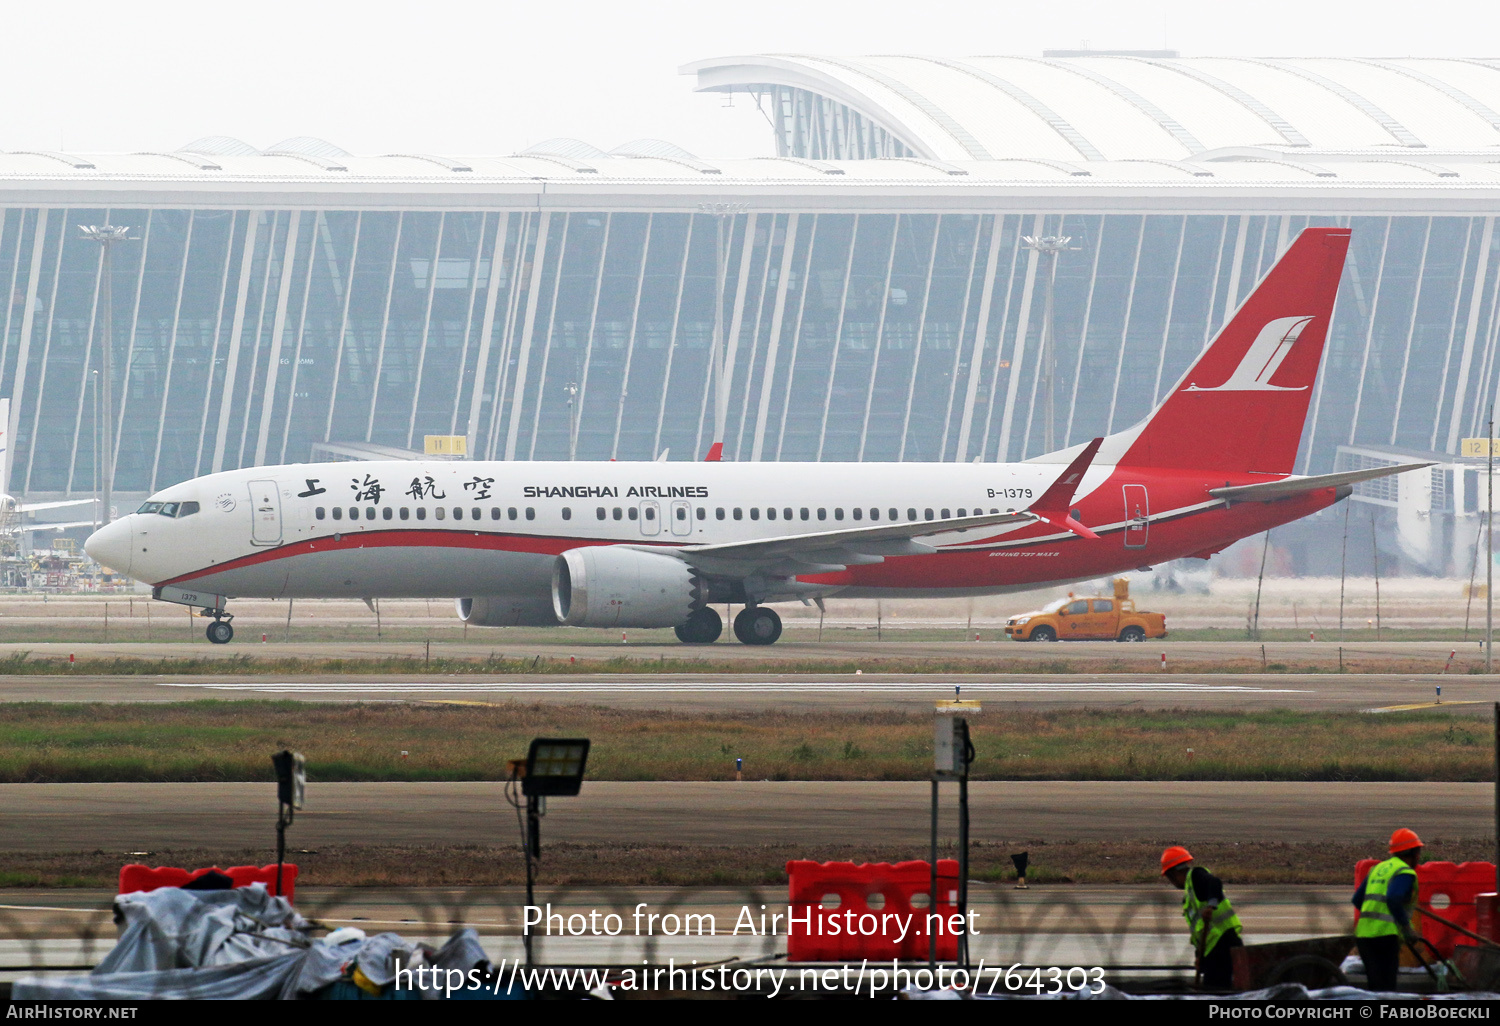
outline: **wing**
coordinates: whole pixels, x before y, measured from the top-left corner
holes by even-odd
[[[75,521],[77,522],[53,523],[37,523],[24,525],[18,528],[19,531],[26,532],[51,531],[61,531],[73,528],[97,526],[95,521]]]
[[[97,500],[90,498],[88,499],[55,501],[35,503],[17,503],[16,512],[24,513],[50,509],[61,508],[93,504]]]
[[[1325,488],[1344,486],[1363,481],[1433,466],[1432,461],[1374,468],[1308,477],[1290,477],[1274,481],[1209,489],[1209,494],[1215,497],[1232,501],[1252,501],[1269,502]]]
[[[708,573],[738,576],[752,574],[789,575],[838,572],[850,565],[876,564],[888,557],[936,553],[937,546],[917,540],[950,533],[963,533],[985,528],[1036,521],[1038,517],[1024,510],[1004,513],[844,529],[741,542],[685,546],[674,551]]]

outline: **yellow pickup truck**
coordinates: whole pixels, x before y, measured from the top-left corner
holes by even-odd
[[[1014,640],[1044,642],[1063,640],[1117,640],[1123,642],[1138,642],[1166,636],[1165,615],[1157,613],[1138,611],[1129,596],[1127,579],[1115,579],[1113,597],[1077,597],[1072,594],[1048,604],[1039,610],[1010,618],[1005,627],[1006,634]]]

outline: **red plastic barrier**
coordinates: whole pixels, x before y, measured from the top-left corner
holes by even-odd
[[[1469,930],[1479,932],[1476,900],[1479,894],[1494,890],[1496,881],[1495,866],[1487,862],[1469,862],[1458,864],[1447,862],[1428,862],[1417,866],[1419,910],[1436,914]],[[1421,918],[1422,936],[1447,958],[1452,958],[1456,943],[1473,943],[1469,938],[1427,916]],[[1381,860],[1368,859],[1359,861],[1355,868],[1356,888]]]
[[[155,890],[164,887],[180,887],[201,876],[216,871],[226,874],[233,880],[235,887],[244,887],[257,882],[263,883],[269,892],[276,894],[276,863],[262,867],[248,866],[236,866],[226,870],[211,867],[190,871],[176,867],[151,867],[132,863],[121,868],[118,894],[123,894]],[[293,902],[298,868],[296,864],[282,864],[282,878],[285,898]]]
[[[822,863],[802,860],[787,862],[791,916],[788,934],[788,959],[793,962],[881,960],[925,961],[929,955],[928,916],[933,913],[943,919],[937,939],[937,957],[943,961],[957,958],[957,934],[953,932],[950,917],[957,914],[958,862],[949,858],[938,862],[938,901],[929,909],[930,867],[926,861],[868,864],[841,862]]]

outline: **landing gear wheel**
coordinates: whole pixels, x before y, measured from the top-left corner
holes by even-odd
[[[207,626],[206,633],[208,640],[215,644],[227,644],[232,640],[234,632],[230,623],[222,620],[216,620]]]
[[[711,644],[722,635],[723,621],[719,614],[711,607],[705,607],[692,614],[685,623],[676,627],[675,632],[680,642],[687,644]]]
[[[1118,640],[1124,642],[1138,643],[1146,641],[1146,635],[1144,629],[1138,626],[1128,626],[1121,631]]]
[[[735,618],[733,626],[734,632],[738,640],[747,645],[770,645],[778,640],[782,632],[782,625],[779,615],[773,610],[763,606],[744,608]]]
[[[1045,643],[1057,641],[1057,633],[1052,627],[1045,625],[1035,627],[1030,636],[1030,640],[1034,642],[1043,642]]]

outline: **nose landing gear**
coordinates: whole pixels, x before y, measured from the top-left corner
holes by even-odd
[[[206,636],[211,643],[218,644],[227,644],[232,640],[234,633],[230,620],[234,617],[229,614],[216,614],[214,620],[206,627]]]

